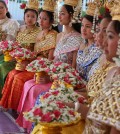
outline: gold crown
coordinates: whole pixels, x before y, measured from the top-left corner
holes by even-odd
[[[38,11],[39,5],[39,1],[37,0],[29,0],[26,6],[26,10],[27,8],[32,9]]]
[[[119,20],[120,22],[120,1],[118,0],[114,0],[114,4],[111,9],[111,12],[112,20]]]
[[[74,6],[72,7],[77,6],[78,2],[78,0],[66,0],[63,2],[67,5]]]
[[[47,11],[54,12],[55,6],[56,4],[54,0],[45,0],[43,5],[42,9]]]
[[[103,2],[99,0],[95,0],[91,2],[89,2],[87,3],[87,7],[86,14],[92,16],[94,16],[95,11],[97,7],[100,8],[103,4]]]
[[[105,7],[107,7],[110,11],[112,7],[113,7],[114,3],[114,1],[116,0],[106,0],[105,5],[104,3]]]

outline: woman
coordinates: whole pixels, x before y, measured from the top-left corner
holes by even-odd
[[[90,78],[87,85],[87,93],[88,94],[84,95],[88,97],[88,100],[89,106],[87,106],[83,104],[76,103],[76,108],[81,114],[84,119],[86,119],[87,114],[89,110],[90,105],[91,105],[93,100],[96,96],[96,95],[100,90],[102,86],[102,85],[104,82],[108,71],[112,68],[113,68],[114,64],[115,63],[108,62],[104,62],[107,60],[104,58],[100,58],[105,56],[102,54],[95,65],[95,67],[97,63],[97,69],[94,69],[93,74]],[[97,39],[96,43],[99,45],[102,45],[100,46],[105,47],[105,42],[106,38],[103,38],[103,36],[106,37],[106,32],[105,32],[107,27],[111,20],[111,17],[107,15],[105,18],[104,17],[100,23],[100,28],[97,34],[97,38],[95,39]],[[90,132],[90,128],[89,128],[91,121],[90,123],[87,119],[87,123],[86,123],[88,127],[86,127],[85,132],[91,133]],[[72,107],[74,107],[74,105],[72,104],[66,104]],[[98,39],[100,38],[101,40]],[[94,68],[94,65],[93,66]]]
[[[23,86],[24,82],[25,81],[33,78],[34,74],[35,73],[30,73],[26,71],[21,71],[13,69],[8,75],[6,79],[5,86],[4,84],[3,91],[3,95],[0,102],[0,105],[4,107],[5,108],[11,108],[16,110],[18,105],[19,101]],[[22,27],[21,26],[20,32],[19,32],[17,37],[16,40],[21,43],[21,46],[28,49],[33,51],[34,49],[34,43],[35,45],[36,38],[40,30],[36,25],[38,14],[38,12],[34,9],[26,8],[24,13],[24,17],[26,25]],[[25,61],[21,64],[25,66],[29,61]],[[16,88],[17,90],[17,91],[15,90]]]
[[[78,49],[82,41],[80,34],[76,31],[77,29],[75,30],[71,23],[73,16],[74,11],[72,6],[66,4],[62,6],[60,10],[59,17],[59,21],[62,26],[63,24],[64,30],[64,31],[58,34],[57,39],[57,45],[54,53],[54,57],[55,57],[54,61],[61,61],[69,64],[73,66],[72,67],[76,68],[76,57]]]
[[[89,72],[88,76],[89,80],[91,76],[95,73],[97,69],[101,67],[105,64],[106,64],[107,61],[106,58],[104,51],[104,47],[105,43],[104,43],[106,36],[106,29],[111,20],[111,18],[110,13],[108,13],[104,14],[104,15],[101,22],[100,23],[96,30],[96,37],[95,38],[96,42],[96,46],[97,46],[103,51],[102,55],[98,58],[97,62],[92,66]]]
[[[87,117],[88,117],[89,121],[93,122],[92,123],[91,127],[94,129],[90,132],[93,134],[93,131],[95,131],[97,129],[99,133],[99,134],[104,133],[115,134],[119,134],[120,132],[120,113],[119,109],[120,103],[119,105],[120,91],[120,69],[119,67],[115,67],[116,68],[112,68],[108,73],[106,79],[106,81],[100,91],[97,95],[92,104]],[[107,41],[105,48],[105,52],[107,60],[114,62],[112,57],[116,57],[116,51],[118,56],[119,56],[119,44],[120,45],[118,41],[120,40],[119,38],[120,28],[120,23],[118,20],[114,20],[108,25],[107,30],[107,38],[106,43]],[[119,57],[116,59],[117,66],[119,66]],[[96,128],[95,123],[98,124],[99,124],[99,129],[98,127]],[[118,6],[120,4],[119,2]],[[114,14],[113,17],[114,19]],[[118,52],[117,50],[118,47]]]
[[[39,15],[39,23],[42,30],[39,34],[37,38],[37,42],[35,46],[35,50],[37,50],[38,56],[44,57],[49,59],[50,60],[54,59],[53,58],[53,53],[56,43],[57,32],[49,28],[52,26],[53,20],[53,13],[49,11],[43,10],[42,10]],[[25,128],[30,129],[31,127],[31,123],[26,122],[24,118],[23,117],[23,112],[27,111],[34,106],[37,96],[43,92],[49,91],[47,90],[50,89],[51,85],[51,82],[49,82],[46,84],[36,84],[35,80],[33,79],[26,82],[25,82],[23,91],[19,104],[17,111],[20,112],[19,117],[17,119],[17,123],[21,126]],[[43,83],[45,83],[43,77]]]
[[[66,4],[61,7],[59,15],[59,21],[62,26],[63,24],[64,30],[64,31],[58,34],[57,39],[57,43],[56,48],[54,54],[54,61],[62,61],[62,62],[70,64],[74,68],[76,68],[76,57],[78,49],[82,41],[83,41],[80,35],[77,31],[77,28],[76,31],[74,27],[71,23],[73,16],[74,11],[73,9],[73,5],[67,4],[67,1],[65,1]],[[84,126],[84,121],[81,120],[79,123],[79,124],[63,129],[63,134],[65,133],[74,134],[78,132],[78,133],[82,133]],[[34,105],[39,105],[40,103],[40,97],[43,93],[39,95],[36,101],[36,104]],[[79,126],[81,127],[78,127]],[[37,131],[37,128],[36,129]],[[75,130],[77,131],[74,131]]]
[[[5,1],[1,0],[0,1],[0,41],[11,40],[15,40],[17,33],[19,29],[19,23],[16,21],[14,20],[9,18],[11,17],[8,11],[7,5],[6,5]],[[11,70],[15,67],[15,62],[10,62],[12,61],[5,62],[4,59],[4,54],[3,56],[1,49],[0,52],[0,98],[1,96],[1,91],[4,84],[5,78],[8,72]]]
[[[100,49],[97,47],[96,46],[94,42],[94,39],[92,31],[91,33],[93,22],[93,16],[87,15],[85,15],[82,20],[81,31],[82,38],[86,40],[86,42],[80,46],[80,48],[77,55],[77,69],[80,75],[84,80],[88,81],[88,73],[94,63],[95,63],[102,53]]]

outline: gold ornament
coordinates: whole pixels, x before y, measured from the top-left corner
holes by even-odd
[[[119,0],[115,0],[114,3],[113,8],[112,6],[110,10],[111,10],[112,21],[113,20],[119,20],[120,22],[120,1]]]
[[[96,8],[100,8],[103,4],[103,2],[99,0],[95,0],[87,3],[87,7],[86,14],[92,16],[94,16]]]
[[[55,6],[56,6],[56,2],[53,0],[45,0],[43,5],[42,9],[47,11],[54,12]]]
[[[39,5],[39,1],[37,0],[29,0],[27,5],[26,6],[25,10],[26,9],[32,9],[38,11]]]
[[[67,5],[74,6],[72,7],[77,6],[78,2],[78,0],[65,0],[64,4],[65,3]]]
[[[105,5],[104,3],[105,8],[106,6],[110,11],[113,6],[115,1],[115,0],[106,0]]]

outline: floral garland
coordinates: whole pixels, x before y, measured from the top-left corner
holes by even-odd
[[[0,48],[3,52],[8,51],[10,51],[20,46],[18,43],[19,42],[9,41],[1,41],[0,44]]]
[[[34,52],[31,52],[30,50],[23,48],[18,48],[16,49],[11,52],[10,53],[11,56],[16,58],[17,60],[17,58],[22,59],[30,59],[35,57],[35,56]]]
[[[36,106],[30,110],[31,111],[25,113],[24,115],[25,119],[33,122],[40,123],[52,123],[50,122],[55,123],[53,122],[57,123],[55,122],[60,123],[66,123],[66,124],[76,120],[76,119],[80,118],[80,114],[76,113],[78,114],[75,113],[74,109],[68,107],[61,102],[58,101],[54,101],[54,103],[52,102],[44,104],[43,104],[40,106]]]
[[[29,64],[27,65],[26,70],[30,72],[35,72],[48,71],[49,69],[50,64],[51,64],[53,63],[46,58],[40,58],[38,59],[37,59],[33,61]]]

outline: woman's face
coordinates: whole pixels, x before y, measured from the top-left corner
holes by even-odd
[[[112,58],[115,57],[116,57],[116,55],[118,44],[119,36],[116,32],[113,25],[113,21],[112,23],[111,21],[107,28],[107,38],[105,44],[106,44],[105,47],[105,52],[107,60],[112,61],[113,61]]]
[[[98,45],[101,49],[105,49],[104,48],[105,43],[104,43],[106,39],[107,33],[106,35],[106,31],[108,24],[111,22],[106,18],[105,18],[101,21],[99,29],[98,31],[99,31],[97,35],[97,47]]]
[[[47,14],[47,13],[42,11],[39,15],[39,24],[42,29],[49,29],[52,24],[50,21],[50,19]]]
[[[100,26],[99,22],[96,26],[94,36],[93,34],[95,44],[97,45],[95,46],[98,46],[97,42],[98,38],[98,34]]]
[[[70,14],[69,14],[64,6],[62,6],[59,13],[59,23],[62,25],[70,25],[68,24],[72,21],[71,20]]]
[[[81,26],[81,34],[84,39],[92,39],[93,37],[93,33],[91,33],[92,26],[92,22],[91,22],[85,18],[83,18]]]
[[[25,24],[28,26],[32,26],[36,24],[37,20],[37,16],[35,12],[31,11],[27,11],[25,14],[24,21],[25,19]]]
[[[4,19],[6,16],[6,12],[7,14],[8,8],[7,10],[5,6],[1,1],[0,3],[0,19]]]

